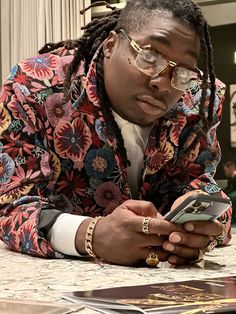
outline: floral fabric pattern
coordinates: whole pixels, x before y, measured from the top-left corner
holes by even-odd
[[[96,65],[93,61],[85,78],[83,64],[80,65],[78,72],[73,78],[71,94],[71,98],[65,105],[62,101],[63,95],[63,84],[66,70],[73,57],[74,51],[61,48],[55,51],[24,60],[13,68],[0,93],[0,237],[11,249],[36,256],[60,258],[64,256],[54,251],[38,227],[40,214],[45,208],[54,209],[73,214],[94,216],[110,214],[119,204],[131,197],[126,171],[120,156],[116,151],[116,138],[106,134],[106,121],[101,112],[96,85]],[[165,117],[160,130],[160,146],[156,139],[157,130],[160,126],[158,120],[151,130],[144,156],[144,165],[139,190],[139,199],[150,200],[163,215],[168,211],[175,199],[191,189],[198,189],[207,184],[215,184],[213,177],[220,159],[220,149],[216,134],[216,128],[221,118],[224,95],[224,84],[217,80],[216,100],[214,110],[214,124],[209,133],[207,140],[203,138],[191,149],[191,145],[195,138],[195,131],[203,127],[199,118],[200,88],[186,92],[176,105]],[[228,236],[226,243],[230,238],[230,222],[232,213],[231,209],[220,218],[227,224]]]
[[[43,54],[45,55],[40,55],[24,60],[20,62],[20,66],[23,72],[27,75],[33,78],[41,80],[50,79],[52,78],[54,73],[53,70],[55,70],[59,67],[60,63],[60,59],[58,56],[47,54]]]

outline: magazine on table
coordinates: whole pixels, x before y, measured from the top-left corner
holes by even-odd
[[[140,313],[163,314],[186,314],[217,313],[236,313],[236,276],[229,276],[227,277],[212,278],[206,279],[175,282],[151,284],[146,285],[130,286],[102,289],[87,291],[78,291],[67,293],[62,297],[73,302],[78,302],[96,310],[101,313],[108,314],[136,314]]]

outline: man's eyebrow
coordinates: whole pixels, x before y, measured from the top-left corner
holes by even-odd
[[[160,35],[154,34],[153,34],[149,36],[149,39],[152,40],[157,41],[166,46],[171,47],[171,42],[165,37]],[[197,60],[198,60],[199,56],[198,55],[195,51],[190,49],[191,50],[187,50],[186,53],[187,53]]]

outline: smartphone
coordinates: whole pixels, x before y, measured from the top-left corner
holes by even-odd
[[[220,197],[212,195],[201,193],[196,193],[189,196],[176,208],[172,211],[168,212],[164,217],[165,220],[177,223],[184,223],[190,221],[210,221],[215,219],[222,215],[232,205],[230,199]]]

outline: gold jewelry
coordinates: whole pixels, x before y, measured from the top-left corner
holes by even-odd
[[[221,241],[225,240],[226,236],[226,230],[225,226],[224,226],[222,231],[220,235],[219,233],[219,235],[214,237],[214,239],[218,242],[223,242]]]
[[[146,264],[150,267],[156,267],[159,263],[158,255],[153,251],[151,250],[147,256],[146,261],[145,259]]]
[[[94,218],[90,221],[90,222],[87,229],[85,237],[85,249],[88,254],[92,257],[96,258],[96,256],[93,250],[93,235],[97,222],[103,217],[99,216]]]
[[[142,228],[143,233],[147,234],[151,234],[150,230],[149,229],[149,222],[151,218],[152,217],[146,217],[143,219]]]
[[[217,244],[217,240],[215,238],[214,240],[209,242],[208,246],[206,247],[205,252],[210,252],[215,248]]]

